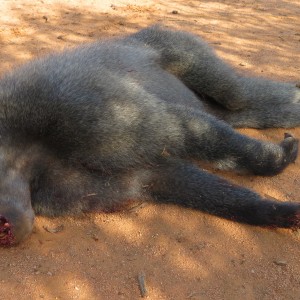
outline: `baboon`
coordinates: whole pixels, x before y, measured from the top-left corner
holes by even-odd
[[[192,34],[153,26],[128,36],[92,43],[32,61],[3,76],[0,82],[0,245],[7,246],[17,244],[31,232],[35,214],[48,216],[73,215],[94,211],[114,211],[123,208],[127,202],[135,200],[171,203],[251,225],[290,228],[300,228],[300,203],[282,202],[263,198],[253,191],[233,184],[203,170],[192,162],[196,160],[210,162],[218,168],[266,176],[276,175],[296,159],[299,141],[287,133],[280,144],[256,140],[236,132],[233,127],[250,127],[257,128],[280,127],[286,128],[300,126],[300,90],[296,85],[240,75],[216,56],[208,44]]]

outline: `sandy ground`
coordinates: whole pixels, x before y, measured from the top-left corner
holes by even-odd
[[[300,260],[299,255],[300,233],[286,230],[271,230],[242,225],[193,211],[174,207],[148,204],[137,209],[115,214],[101,214],[89,215],[82,219],[57,219],[37,218],[33,235],[18,247],[0,250],[0,294],[3,299],[139,299],[141,295],[137,278],[139,274],[144,274],[148,299],[300,299]],[[0,0],[0,61],[1,73],[32,58],[104,37],[130,33],[149,24],[162,23],[173,28],[183,29],[201,36],[217,49],[217,53],[241,72],[286,81],[299,82],[300,66],[300,4],[298,0],[240,1],[221,0],[209,1],[157,0],[140,1],[130,0],[85,0],[39,0]],[[286,201],[299,201],[300,187],[300,159],[282,174],[271,178],[240,176],[224,173],[220,174],[235,182],[253,189],[262,194]],[[242,133],[265,140],[280,141],[285,130],[246,130]],[[57,233],[47,232],[44,227],[52,229],[63,224],[65,229]],[[300,138],[300,128],[288,130]]]

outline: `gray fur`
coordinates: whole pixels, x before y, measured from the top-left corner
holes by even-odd
[[[27,231],[22,233],[18,220],[25,219],[28,224],[32,224],[32,206],[35,213],[50,216],[74,214],[96,210],[112,211],[121,207],[129,200],[136,199],[174,203],[250,224],[289,227],[298,226],[299,205],[293,203],[289,205],[260,198],[256,193],[230,184],[193,166],[188,159],[199,159],[214,163],[217,167],[263,175],[275,175],[296,159],[297,151],[297,140],[288,135],[279,145],[252,139],[235,132],[231,126],[268,127],[292,127],[300,125],[300,90],[292,84],[274,82],[263,79],[247,78],[241,76],[219,59],[205,42],[188,33],[171,31],[155,26],[148,28],[130,36],[86,45],[28,63],[3,77],[0,82],[0,132],[1,136],[0,165],[1,190],[0,213],[15,226],[16,243],[25,237],[32,228],[27,226]]]

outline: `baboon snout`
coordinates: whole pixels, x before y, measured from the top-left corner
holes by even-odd
[[[3,246],[8,246],[13,244],[14,242],[14,236],[12,232],[12,226],[9,221],[5,217],[0,215],[0,245]]]
[[[17,244],[26,238],[32,231],[34,219],[34,214],[32,208],[25,211],[13,210],[13,209],[1,211],[0,207],[0,246],[5,247],[13,246]]]

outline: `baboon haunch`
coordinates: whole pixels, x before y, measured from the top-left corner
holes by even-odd
[[[191,159],[208,161],[220,168],[262,175],[273,175],[279,173],[290,163],[296,160],[298,141],[287,133],[280,145],[256,140],[234,131],[232,127],[292,127],[300,125],[300,90],[295,85],[241,76],[219,59],[205,42],[188,33],[172,31],[155,26],[143,30],[129,36],[86,45],[28,63],[6,75],[0,80],[0,174],[1,178],[0,217],[0,245],[11,245],[21,241],[31,232],[34,214],[54,216],[99,210],[110,211],[120,208],[129,200],[136,199],[176,204],[196,209],[225,218],[254,225],[298,228],[300,223],[300,203],[286,203],[264,199],[254,192],[232,184],[201,169],[192,163]]]

